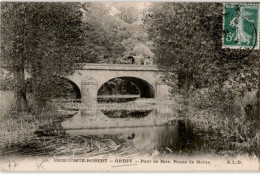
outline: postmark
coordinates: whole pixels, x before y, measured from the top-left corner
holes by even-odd
[[[241,49],[259,49],[259,4],[239,4],[225,3],[224,6],[224,10],[223,29],[224,27],[223,43],[222,48]]]

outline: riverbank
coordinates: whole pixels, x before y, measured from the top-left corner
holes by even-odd
[[[12,108],[3,116],[1,117],[0,122],[0,131],[1,137],[0,142],[0,146],[8,146],[15,143],[21,143],[25,141],[30,140],[33,136],[34,138],[34,132],[39,129],[39,127],[48,125],[52,125],[54,121],[61,121],[64,119],[63,115],[62,115],[56,111],[55,107],[51,106],[49,106],[49,107],[36,113],[30,113],[26,112],[22,113],[18,113]]]
[[[260,156],[260,131],[257,127],[255,121],[236,117],[223,116],[222,114],[214,112],[210,109],[199,109],[195,107],[189,107],[188,111],[186,115],[187,119],[191,120],[200,127],[206,131],[211,131],[214,136],[218,136],[219,144],[223,144],[221,151],[222,155],[234,155],[247,153],[251,155],[255,155]]]
[[[0,121],[1,136],[0,141],[1,157],[12,156],[20,156],[24,157],[39,156],[59,156],[74,157],[78,155],[83,156],[91,156],[110,153],[117,151],[117,154],[123,153],[131,151],[131,148],[127,147],[121,147],[124,142],[122,140],[113,138],[113,139],[109,136],[100,137],[96,136],[69,136],[62,130],[61,123],[67,119],[70,119],[74,114],[63,113],[59,112],[54,107],[50,106],[49,109],[46,109],[40,113],[34,115],[26,113],[22,114],[18,114],[11,111],[3,117]]]
[[[77,111],[58,111],[59,109],[53,105],[50,105],[39,113],[28,113],[18,114],[11,111],[0,120],[1,137],[0,141],[1,155],[6,156],[13,154],[28,156],[93,156],[101,154],[112,154],[130,155],[139,152],[132,143],[138,140],[138,133],[141,138],[145,136],[152,137],[149,132],[141,133],[146,129],[152,129],[151,131],[157,131],[152,142],[157,142],[173,141],[174,136],[184,136],[183,141],[193,145],[192,140],[199,141],[206,147],[203,153],[209,153],[223,155],[247,154],[256,156],[259,151],[260,130],[254,129],[252,122],[242,119],[234,119],[211,113],[209,109],[200,109],[190,106],[184,111],[184,107],[179,106],[174,103],[177,106],[169,107],[161,106],[151,112],[148,116],[140,118],[107,118],[100,109],[98,116],[94,118],[81,116]],[[168,155],[172,153],[172,149],[167,147],[162,151],[158,149],[155,145],[153,149],[149,150],[149,156],[158,151],[160,156]],[[158,133],[162,133],[166,130],[168,131],[173,128],[173,132],[165,133],[164,138],[156,138]],[[187,141],[188,129],[192,130],[191,139]],[[202,149],[192,150],[192,154],[200,154]],[[192,129],[186,122],[188,121],[192,122]],[[136,132],[132,129],[139,129]],[[150,141],[147,146],[151,145]],[[125,136],[117,136],[121,134]]]

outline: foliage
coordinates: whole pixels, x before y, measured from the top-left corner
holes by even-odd
[[[29,140],[33,137],[33,133],[41,126],[45,124],[49,124],[57,118],[58,113],[55,109],[55,105],[48,105],[40,111],[35,112],[34,115],[26,113],[26,112],[19,114],[18,115],[16,110],[12,107],[6,115],[0,120],[1,124],[0,123],[1,132],[0,147],[3,148],[3,146],[10,146],[11,144],[22,143],[23,143]]]
[[[90,54],[84,61],[92,62],[111,63],[120,63],[120,59],[128,57],[130,55],[144,55],[150,52],[149,56],[154,56],[150,50],[150,44],[148,40],[148,35],[144,26],[141,19],[143,15],[142,12],[138,8],[138,3],[129,3],[115,2],[107,3],[101,2],[99,3],[86,3],[85,7],[86,7],[84,22],[86,26],[86,52]],[[133,48],[137,48],[141,45],[144,46],[146,51],[143,54],[142,50],[137,51],[137,50]]]
[[[82,26],[81,21],[82,13],[80,10],[82,4],[74,3],[40,3],[26,2],[22,3],[6,2],[1,4],[1,15],[2,19],[1,28],[1,66],[10,71],[14,74],[15,87],[15,91],[18,99],[26,101],[25,87],[25,70],[32,76],[32,86],[33,93],[38,103],[45,102],[48,97],[48,95],[51,91],[55,92],[55,86],[56,80],[54,76],[66,76],[73,73],[74,69],[73,64],[78,58],[74,55],[82,52],[78,46],[80,46],[82,42],[81,38],[82,30]],[[21,101],[18,105],[22,104]]]
[[[97,62],[103,63],[112,62],[122,54],[123,50],[123,46],[121,46],[117,33],[116,24],[121,22],[111,15],[110,14],[110,7],[105,4],[107,3],[98,2],[96,3],[84,3],[83,8],[83,20],[82,18],[83,23],[84,37],[83,35],[84,41],[83,46],[84,54],[80,61],[80,62],[99,63]]]
[[[135,54],[135,55],[142,56],[147,58],[148,57],[153,58],[154,54],[152,52],[149,47],[148,47],[142,43],[138,43],[134,46],[133,51]]]
[[[224,84],[225,81],[234,77],[236,81],[246,83],[247,89],[251,89],[255,86],[257,73],[256,64],[259,54],[258,50],[253,51],[249,56],[241,60],[235,62],[230,60],[249,51],[239,50],[235,51],[227,49],[222,49],[222,15],[223,7],[221,3],[154,3],[154,4],[147,13],[145,22],[146,22],[149,33],[154,42],[155,47],[156,61],[160,66],[178,74],[183,71],[184,75],[188,75],[193,81],[192,85],[198,88]],[[252,85],[248,84],[254,82]]]
[[[137,4],[131,2],[127,7],[126,5],[127,3],[114,2],[110,3],[98,2],[93,3],[84,3],[83,10],[83,17],[84,33],[85,33],[84,37],[85,41],[83,46],[85,55],[84,54],[84,58],[81,58],[80,62],[103,63],[119,63],[121,58],[125,58],[130,55],[142,55],[149,53],[149,56],[153,56],[153,54],[150,50],[148,44],[147,46],[148,35],[141,20],[142,14],[138,9]],[[137,51],[137,47],[141,45],[145,50],[144,54],[143,54],[142,50]]]
[[[156,63],[162,68],[174,74],[166,74],[167,80],[173,83],[177,81],[177,84],[173,84],[173,92],[181,93],[187,97],[194,97],[193,93],[197,92],[201,89],[207,89],[208,93],[215,106],[221,106],[226,102],[230,105],[234,104],[235,98],[242,96],[246,93],[257,89],[259,70],[258,72],[260,50],[239,49],[235,50],[229,49],[222,49],[222,36],[224,32],[222,28],[223,12],[223,3],[153,3],[146,14],[145,22],[150,36],[154,43],[154,50]],[[227,94],[226,98],[223,97],[223,94]]]
[[[79,10],[79,5],[72,3],[2,3],[2,21],[1,25],[2,35],[1,40],[3,63],[7,69],[11,69],[22,64],[31,70],[36,70],[40,73],[42,69],[47,69],[53,74],[60,74],[62,75],[71,72],[71,65],[74,61],[71,57],[73,53],[73,49],[79,40],[81,27],[81,13]],[[51,67],[49,62],[53,65]]]
[[[247,153],[251,155],[259,155],[260,143],[259,145],[260,131],[255,126],[255,122],[251,120],[245,119],[236,118],[235,116],[231,115],[225,115],[225,118],[221,113],[212,111],[212,109],[204,108],[203,110],[199,109],[193,107],[193,110],[189,112],[189,119],[193,121],[195,125],[207,131],[212,132],[212,137],[216,136],[218,145],[220,145],[219,154],[224,155],[234,155]]]
[[[12,73],[0,68],[0,90],[3,91],[13,90],[14,89],[14,85],[13,80],[14,82],[12,75]]]
[[[115,8],[119,10],[119,13],[115,14],[121,19],[125,22],[129,24],[131,24],[138,20],[139,16],[138,11],[138,5],[136,3],[124,2],[112,2],[111,5],[115,7]]]

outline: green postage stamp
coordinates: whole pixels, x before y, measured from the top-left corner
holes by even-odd
[[[234,48],[232,49],[241,48],[250,48],[259,49],[259,4],[239,4],[225,3],[224,8],[224,22],[223,20],[224,26],[223,48]]]

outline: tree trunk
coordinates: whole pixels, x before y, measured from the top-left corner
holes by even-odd
[[[188,93],[192,85],[193,80],[192,78],[192,74],[191,72],[179,71],[178,76],[178,88],[183,90],[184,92],[185,97],[188,97]]]
[[[184,106],[182,111],[181,111],[179,116],[182,117],[186,117],[188,112],[189,112],[189,103],[189,92],[192,85],[193,80],[192,78],[192,74],[193,73],[182,70],[178,72],[178,88],[181,92],[183,96],[183,102]]]
[[[32,93],[34,100],[34,105],[36,109],[40,109],[46,106],[46,101],[44,93],[42,89],[42,84],[43,84],[41,79],[39,78],[43,77],[41,75],[42,68],[42,64],[39,62],[37,63],[32,64],[31,78],[32,84]]]
[[[14,88],[15,94],[14,92],[15,96],[16,106],[17,112],[22,112],[27,111],[27,105],[26,92],[25,81],[24,68],[16,68],[13,73],[15,82],[15,90]]]

